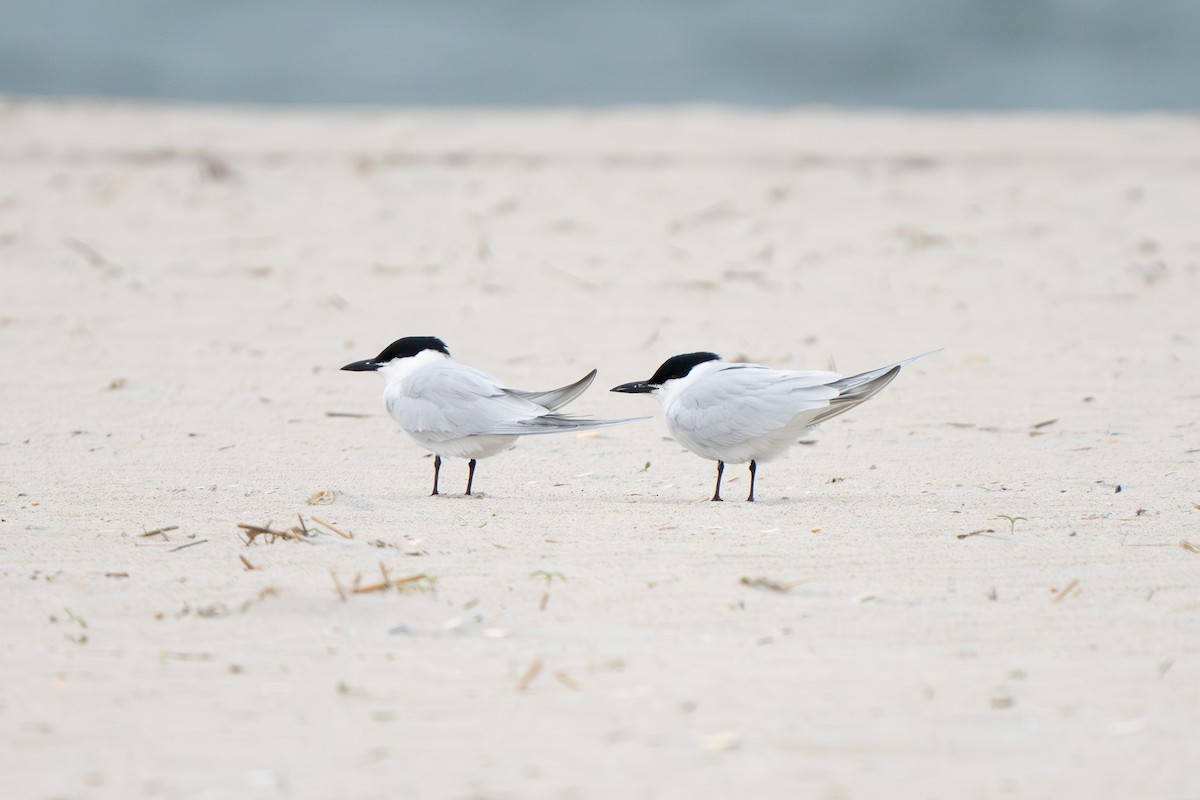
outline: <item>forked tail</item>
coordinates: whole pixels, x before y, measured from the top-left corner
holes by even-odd
[[[832,382],[828,385],[839,390],[839,396],[830,401],[829,406],[816,416],[810,424],[815,425],[850,410],[874,396],[894,380],[903,367],[922,358],[941,352],[942,347],[889,365]]]

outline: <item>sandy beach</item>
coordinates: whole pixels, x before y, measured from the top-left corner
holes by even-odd
[[[1200,528],[1200,117],[725,112],[715,108],[532,112],[295,112],[0,100],[0,768],[7,798],[1194,798],[1200,790]],[[714,466],[669,441],[656,402],[606,390],[649,375],[668,355],[701,349],[781,367],[861,371],[941,346],[945,352],[911,366],[877,398],[815,431],[784,458],[761,465],[752,505],[743,466],[726,470],[726,503],[710,503]],[[432,462],[385,414],[379,376],[337,371],[403,335],[440,335],[459,359],[525,389],[557,387],[599,368],[597,383],[570,410],[605,417],[653,415],[650,420],[588,434],[530,438],[479,465],[476,497],[462,497],[464,462],[442,468],[444,496],[429,497]],[[238,525],[311,532],[305,539],[255,535]]]

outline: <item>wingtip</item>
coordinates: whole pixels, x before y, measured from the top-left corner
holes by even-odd
[[[902,367],[924,358],[943,352],[945,348],[943,347],[938,347],[938,348],[916,355],[897,363],[896,366],[900,366]]]

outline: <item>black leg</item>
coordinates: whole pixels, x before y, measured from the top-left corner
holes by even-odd
[[[754,491],[756,471],[756,460],[751,460],[749,464],[750,478],[750,489],[748,499],[747,497],[748,502],[752,502],[755,500],[754,495]]]
[[[720,487],[724,468],[724,464],[722,461],[718,461],[716,484],[714,494],[711,500],[715,502],[722,501],[720,494]]]
[[[433,490],[430,496],[435,496],[439,494],[438,489],[438,481],[441,464],[440,456],[435,454],[434,465],[434,481]]]
[[[471,458],[468,463],[469,469],[468,483],[465,494],[469,497],[472,493],[473,478],[476,466],[476,459]]]

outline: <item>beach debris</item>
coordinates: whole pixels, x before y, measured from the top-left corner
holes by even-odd
[[[868,593],[861,594],[852,599],[852,603],[864,603],[872,601],[876,599],[876,594],[868,592]]]
[[[554,675],[555,679],[564,686],[569,689],[577,692],[582,691],[582,686],[568,675],[565,671],[555,671]]]
[[[368,542],[370,546],[381,549],[395,549],[400,551],[407,556],[416,557],[428,555],[428,551],[421,548],[425,541],[418,539],[408,539],[403,544],[398,544],[380,539],[376,539]]]
[[[109,578],[114,578],[118,579],[129,578],[129,572],[107,572],[104,577]]]
[[[200,152],[195,156],[202,177],[215,182],[229,180],[234,174],[228,162],[215,154]]]
[[[980,529],[955,535],[957,539],[962,540],[974,536],[990,534],[995,532],[994,529],[989,528],[987,529]]]
[[[336,492],[333,490],[320,490],[310,495],[305,501],[306,505],[325,505],[332,504],[336,498]]]
[[[385,565],[382,561],[378,563],[382,580],[363,585],[361,574],[357,575],[350,589],[349,594],[363,594],[393,590],[404,592],[411,589],[420,592],[436,592],[436,578],[423,572],[398,578],[392,578],[389,574]],[[347,599],[347,593],[341,584],[335,572],[331,571],[336,590],[343,601]]]
[[[106,389],[109,391],[117,390],[123,388],[126,384],[126,378],[119,377],[111,380]]]
[[[84,259],[90,265],[100,271],[104,277],[111,278],[121,275],[125,270],[122,265],[106,257],[94,247],[76,238],[69,237],[64,240],[66,245]]]
[[[176,552],[191,547],[201,544],[206,543],[209,539],[201,539],[183,544],[170,549],[166,552]]]
[[[259,590],[256,597],[244,601],[239,610],[240,613],[245,613],[257,603],[263,602],[266,598],[279,596],[282,590],[277,587],[271,586],[266,586]]]
[[[138,536],[141,538],[146,538],[157,535],[162,537],[165,541],[170,541],[169,537],[166,536],[166,533],[171,531],[178,530],[179,525],[171,525],[144,532]]]
[[[1179,542],[1179,546],[1186,551],[1193,553],[1200,553],[1200,547],[1192,543],[1186,538]]]
[[[543,665],[542,659],[535,657],[529,664],[518,679],[515,687],[518,692],[523,692],[541,672]]]
[[[260,536],[267,536],[272,544],[279,538],[287,541],[300,540],[306,540],[307,536],[303,529],[294,527],[289,530],[275,530],[270,527],[270,521],[265,525],[257,525],[238,522],[237,527],[246,532],[246,537],[243,541],[248,547]]]
[[[310,515],[312,520],[345,539],[353,539],[353,533],[348,531],[343,531],[326,521],[314,515]]]
[[[1079,585],[1079,581],[1076,579],[1071,579],[1063,588],[1056,593],[1052,600],[1053,603],[1058,603],[1062,600]]]
[[[287,541],[305,541],[311,544],[318,535],[325,532],[308,526],[303,516],[297,513],[298,524],[286,529],[273,529],[271,521],[263,525],[243,523],[238,523],[237,527],[246,533],[244,543],[248,546],[254,542],[258,536],[267,536],[269,542],[273,543],[280,539]],[[313,514],[311,520],[331,532],[345,539],[353,539],[353,533],[343,530]]]
[[[372,414],[349,412],[326,411],[324,416],[334,418],[353,418],[357,419],[366,418],[373,416]]]
[[[245,571],[254,571],[259,569],[253,565],[248,561],[244,555],[239,555],[239,558],[242,564]]]
[[[1052,425],[1053,425],[1059,421],[1058,418],[1055,418],[1035,423],[1030,426],[1029,435],[1030,437],[1044,435],[1045,431],[1041,430]]]
[[[739,581],[740,584],[751,588],[759,588],[781,593],[785,593],[789,592],[794,588],[807,582],[807,579],[790,582],[783,582],[764,577],[757,577],[753,578],[746,576],[742,576]]]
[[[735,731],[725,731],[706,735],[700,737],[700,743],[703,749],[716,752],[726,752],[734,750],[740,747],[743,742],[743,738]]]

